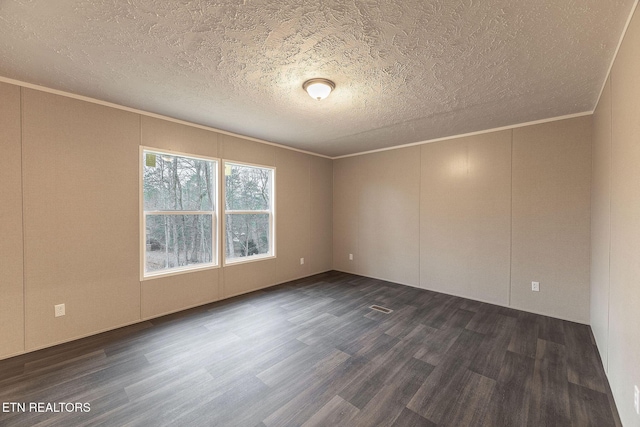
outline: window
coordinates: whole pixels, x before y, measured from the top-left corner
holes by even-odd
[[[217,160],[171,152],[142,148],[142,220],[143,240],[142,244],[143,278],[201,268],[217,266],[217,186],[218,164]]]
[[[274,169],[270,168],[229,162],[225,162],[225,262],[230,263],[274,256],[274,221],[273,217],[274,181]]]

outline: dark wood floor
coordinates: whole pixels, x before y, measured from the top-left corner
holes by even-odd
[[[331,272],[25,355],[0,362],[0,402],[88,402],[91,409],[89,413],[0,413],[0,426],[26,425],[259,426],[619,426],[608,386],[588,326],[344,273]],[[374,303],[395,310],[389,315],[367,308]]]

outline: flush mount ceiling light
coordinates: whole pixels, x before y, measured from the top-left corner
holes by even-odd
[[[326,98],[331,92],[335,87],[335,83],[327,79],[321,78],[313,78],[303,83],[303,89],[313,98],[317,100],[321,100]]]

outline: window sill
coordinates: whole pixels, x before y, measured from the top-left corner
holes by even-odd
[[[275,255],[267,254],[265,255],[257,255],[246,257],[241,257],[230,260],[224,259],[224,267],[248,263],[252,262],[261,261],[272,259],[274,259],[277,257]]]
[[[143,273],[140,281],[145,281],[165,277],[180,275],[188,273],[197,272],[216,269],[220,267],[220,265],[214,264],[206,264],[201,266],[187,267],[177,268],[165,271],[164,270],[156,273]]]

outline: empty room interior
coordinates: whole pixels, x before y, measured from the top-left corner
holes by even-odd
[[[163,1],[9,0],[0,2],[0,420],[2,426],[489,426],[640,426],[640,17],[636,0],[332,1],[311,3],[286,0]]]

